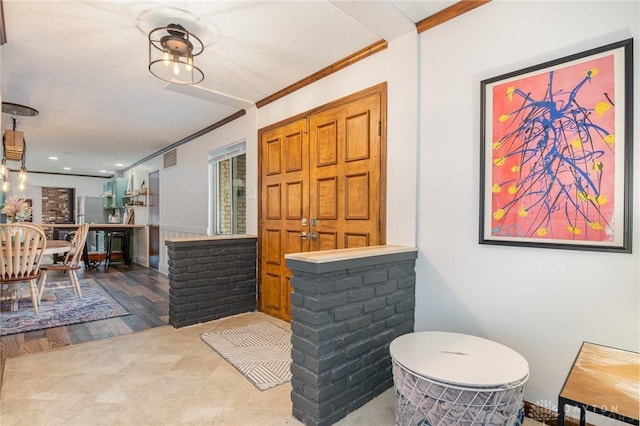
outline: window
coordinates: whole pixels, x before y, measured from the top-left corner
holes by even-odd
[[[246,233],[246,166],[245,141],[213,151],[209,155],[210,191],[210,215],[209,234],[214,236],[221,235],[237,235]]]

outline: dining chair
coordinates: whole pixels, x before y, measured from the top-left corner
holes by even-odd
[[[47,281],[47,272],[52,271],[63,271],[69,273],[68,277],[71,285],[67,286],[55,287],[62,288],[72,287],[80,299],[82,299],[82,294],[78,277],[76,271],[81,268],[81,264],[82,256],[86,241],[89,228],[89,224],[83,224],[77,229],[71,242],[71,249],[67,253],[63,262],[61,263],[45,264],[40,266],[41,272],[38,288],[38,301],[42,298]]]
[[[20,282],[28,282],[34,311],[38,315],[39,298],[37,282],[40,272],[40,264],[42,257],[42,252],[46,246],[46,234],[41,226],[29,223],[16,223],[0,224],[0,243],[2,247],[0,251],[0,283],[6,290],[6,294],[0,300],[11,300],[11,311],[17,311],[20,296],[17,286]]]

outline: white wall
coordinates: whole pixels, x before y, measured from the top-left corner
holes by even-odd
[[[640,160],[638,114],[640,110],[639,82],[636,78],[635,100],[634,209],[633,220],[634,254],[624,254],[478,245],[480,113],[480,80],[634,36],[635,77],[640,55],[640,5],[639,1],[537,2],[494,1],[420,35],[421,77],[419,245],[416,330],[443,330],[475,334],[500,342],[520,352],[529,362],[531,376],[526,388],[525,400],[549,407],[555,406],[559,391],[582,340],[638,351],[640,347],[640,196]]]

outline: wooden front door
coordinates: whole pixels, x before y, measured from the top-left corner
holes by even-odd
[[[291,273],[286,266],[284,255],[289,253],[368,246],[384,243],[384,163],[383,112],[386,86],[381,85],[325,107],[293,121],[260,131],[260,174],[261,200],[260,215],[259,306],[261,311],[282,319],[290,320]]]

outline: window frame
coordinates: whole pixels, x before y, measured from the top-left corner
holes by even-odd
[[[228,236],[237,235],[237,227],[238,212],[231,205],[231,233],[220,233],[220,221],[221,220],[220,209],[219,177],[220,163],[224,161],[231,161],[231,177],[230,181],[233,182],[236,177],[234,176],[233,159],[244,155],[246,164],[246,139],[209,152],[208,166],[209,184],[209,211],[208,218],[209,220],[207,234],[210,236]],[[243,177],[246,186],[246,165]],[[246,215],[246,198],[245,200],[245,217]]]

